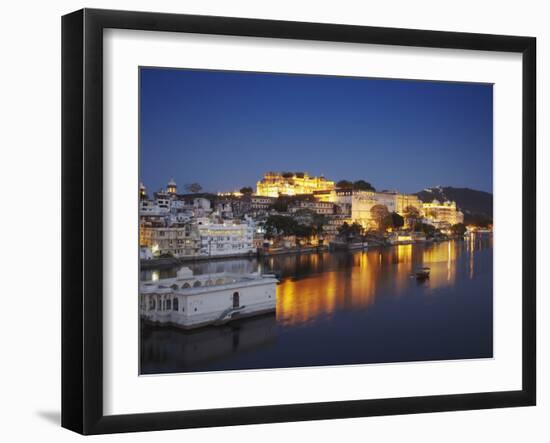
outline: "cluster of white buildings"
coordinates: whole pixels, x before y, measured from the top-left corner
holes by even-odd
[[[152,199],[148,197],[144,186],[140,184],[140,202],[139,206],[141,259],[146,259],[156,257],[210,257],[254,254],[257,250],[255,242],[256,224],[251,217],[232,218],[232,213],[222,202],[213,209],[210,199],[202,197],[181,196],[177,192],[177,185],[172,179],[168,184],[166,191],[157,192]]]

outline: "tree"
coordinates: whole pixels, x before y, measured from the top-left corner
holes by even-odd
[[[293,217],[281,215],[270,215],[267,219],[264,225],[265,229],[265,238],[270,239],[279,236],[290,236],[294,235],[296,238],[296,244],[298,245],[300,239],[306,239],[312,237],[315,233],[315,226],[298,223]]]
[[[353,183],[353,189],[356,190],[371,191],[375,192],[375,188],[369,183],[364,180],[358,180],[354,182]]]
[[[353,237],[357,237],[363,235],[364,231],[364,229],[362,225],[356,222],[353,222],[350,228],[351,233]]]
[[[266,238],[272,238],[278,235],[294,235],[298,223],[292,217],[280,215],[270,215],[265,222]]]
[[[355,222],[350,225],[345,221],[338,229],[338,236],[345,241],[349,242],[356,238],[361,236],[364,232],[364,228],[359,224]]]
[[[348,223],[346,222],[343,223],[343,224],[338,227],[338,236],[339,236],[346,239],[348,238],[350,230],[350,227]]]
[[[251,195],[253,192],[253,188],[251,187],[244,187],[240,189],[240,193],[247,196]]]
[[[404,226],[404,218],[396,212],[391,212],[383,221],[384,227],[386,228],[390,227],[395,229],[396,228],[400,228]]]
[[[198,193],[202,190],[202,186],[198,183],[189,183],[191,184],[186,184],[185,187],[186,190],[191,193]]]
[[[336,183],[336,187],[342,189],[352,189],[353,187],[353,182],[346,180],[341,180]]]
[[[436,229],[433,225],[425,223],[419,222],[414,225],[414,230],[423,232],[427,237],[432,237],[436,234]]]
[[[387,207],[385,205],[377,204],[372,207],[370,211],[371,217],[377,225],[377,230],[381,231],[385,230],[383,220],[390,214]]]
[[[419,209],[413,206],[408,206],[403,211],[404,215],[403,216],[406,223],[408,227],[410,227],[414,228],[414,227],[419,221],[420,217],[420,213]]]
[[[312,222],[311,224],[314,229],[314,232],[318,235],[322,234],[324,226],[328,224],[328,220],[326,216],[319,214],[315,213],[313,216]]]
[[[271,209],[273,209],[278,212],[288,212],[289,198],[285,196],[279,196],[275,202],[271,205]]]
[[[466,226],[462,223],[458,223],[451,226],[451,230],[454,235],[463,236],[466,232]]]
[[[310,226],[305,225],[301,224],[296,224],[296,225],[293,230],[293,235],[297,236],[296,237],[296,245],[299,245],[299,240],[301,239],[305,239],[310,238],[313,234],[313,228]]]

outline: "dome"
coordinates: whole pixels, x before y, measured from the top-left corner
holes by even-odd
[[[173,187],[177,186],[177,185],[173,178],[171,178],[167,185],[169,187]]]

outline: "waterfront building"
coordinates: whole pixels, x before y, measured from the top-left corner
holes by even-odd
[[[451,226],[458,223],[463,223],[464,219],[464,215],[457,207],[455,201],[450,201],[440,202],[434,199],[432,202],[427,203],[423,203],[423,211],[425,219],[424,220],[425,222],[433,225],[438,228],[443,228]]]
[[[255,230],[255,224],[249,219],[243,223],[239,220],[215,222],[207,218],[202,218],[197,220],[193,226],[197,233],[200,244],[198,254],[204,256],[213,256],[242,255],[256,253],[257,249],[255,248],[253,239]]]
[[[194,275],[189,268],[181,268],[175,278],[161,279],[154,282],[141,282],[139,306],[142,320],[155,324],[176,326],[186,329],[190,329],[208,325],[216,325],[223,324],[236,319],[253,316],[275,311],[276,307],[276,287],[277,279],[272,275],[261,275],[257,273],[243,274],[222,273],[212,274]]]
[[[352,222],[359,223],[365,228],[375,228],[376,222],[373,218],[372,209],[376,206],[384,206],[390,213],[396,211],[396,194],[383,192],[350,190],[337,191],[337,204],[339,204],[345,214],[349,215]]]
[[[373,192],[373,197],[376,203],[374,204],[385,206],[389,212],[397,212],[397,197],[403,194],[399,194],[395,192]]]
[[[194,256],[198,254],[200,247],[200,242],[196,231],[192,229],[192,225],[188,224],[181,226],[162,227],[143,224],[140,227],[140,246],[149,248],[154,256],[172,256],[176,258]]]
[[[351,199],[351,216],[352,222],[360,224],[365,228],[375,228],[375,221],[372,216],[372,208],[377,205],[381,204],[376,198],[376,193],[369,191],[357,191],[352,194]],[[387,211],[391,212],[389,207]]]
[[[143,222],[140,227],[140,246],[150,248],[154,256],[172,256],[177,258],[199,256],[220,256],[243,255],[255,253],[257,249],[254,243],[255,225],[250,219],[244,222],[237,220],[218,222],[205,218],[188,218],[182,213],[181,224],[177,219],[178,215],[175,220],[172,215],[172,225],[167,226]]]
[[[352,222],[349,216],[340,214],[335,214],[327,217],[327,223],[323,227],[323,233],[325,242],[329,242],[334,240],[337,237],[339,228],[345,223],[351,224]]]
[[[397,197],[399,194],[391,192],[381,192],[361,190],[343,189],[337,189],[335,193],[336,195],[336,203],[344,208],[348,208],[347,212],[351,213],[354,209],[354,205],[356,213],[370,211],[370,208],[375,205],[385,205],[390,213],[396,211],[397,205]],[[356,217],[360,219],[364,217]]]
[[[412,207],[418,210],[421,215],[423,212],[423,205],[421,200],[415,195],[409,194],[395,193],[395,212],[402,216],[405,214],[408,207]]]
[[[360,224],[366,228],[374,227],[375,223],[372,217],[372,207],[379,205],[384,206],[390,213],[395,212],[402,216],[406,213],[406,209],[411,206],[416,208],[422,215],[423,209],[422,203],[416,195],[404,194],[393,191],[385,191],[381,192],[357,190],[345,189],[338,189],[335,191],[336,197],[336,204],[342,209],[342,213],[348,214],[352,221]]]
[[[274,197],[278,197],[282,195],[286,195],[291,196],[303,194],[313,194],[314,191],[333,190],[335,185],[333,181],[327,180],[324,176],[313,177],[304,172],[297,172],[293,173],[287,172],[267,172],[261,180],[257,182],[257,186],[256,195],[261,196]]]

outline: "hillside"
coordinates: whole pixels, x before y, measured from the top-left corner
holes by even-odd
[[[487,192],[475,190],[467,188],[458,188],[437,186],[432,188],[427,188],[415,194],[424,202],[430,202],[435,199],[442,201],[448,200],[455,201],[457,205],[464,214],[465,218],[465,223],[485,224],[492,223],[493,213],[493,195]]]

